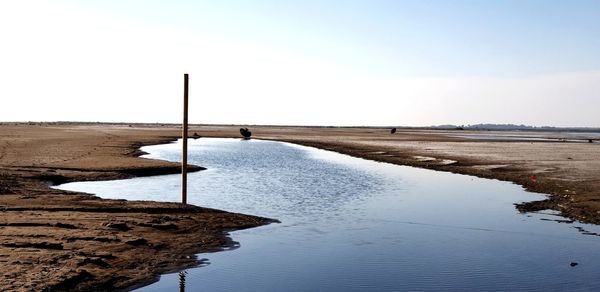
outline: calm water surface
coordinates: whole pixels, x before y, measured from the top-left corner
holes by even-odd
[[[229,251],[198,255],[211,263],[206,267],[187,270],[186,285],[187,291],[360,291],[453,290],[502,291],[513,290],[568,291],[600,289],[600,237],[582,234],[575,226],[591,232],[600,232],[599,227],[582,224],[566,224],[546,220],[562,219],[549,212],[527,215],[517,213],[513,203],[541,199],[541,195],[526,192],[514,184],[460,175],[406,167],[364,160],[326,151],[271,141],[202,138],[190,141],[190,163],[206,166],[208,170],[189,174],[189,200],[192,204],[279,219],[281,223],[231,233],[241,247]],[[137,200],[180,201],[180,178],[177,174],[117,181],[69,183],[59,188],[94,193],[101,197]],[[147,157],[179,161],[179,143],[146,147]],[[166,274],[156,283],[139,290],[144,291],[174,291],[180,288],[178,274]],[[580,263],[575,268],[569,265],[572,261]]]

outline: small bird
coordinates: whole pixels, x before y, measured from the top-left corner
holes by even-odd
[[[395,134],[397,130],[395,127],[393,128],[392,128],[390,133],[393,134]]]

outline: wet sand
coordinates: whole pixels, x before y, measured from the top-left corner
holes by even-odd
[[[100,199],[87,194],[73,193],[49,188],[50,184],[81,180],[102,180],[181,172],[177,163],[138,158],[138,146],[169,142],[177,135],[177,129],[133,129],[121,126],[5,126],[0,126],[0,259],[0,291],[120,290],[132,288],[155,281],[161,273],[198,265],[195,253],[216,251],[234,244],[225,232],[269,224],[268,219],[179,204]]]
[[[48,184],[80,180],[99,180],[179,172],[179,165],[169,162],[138,158],[140,146],[171,141],[180,135],[180,130],[172,125],[44,124],[0,124],[0,203],[2,214],[0,225],[0,262],[3,267],[0,284],[1,290],[86,289],[94,288],[128,289],[153,281],[161,273],[196,265],[195,253],[218,250],[233,243],[223,233],[227,231],[257,226],[271,222],[267,219],[190,206],[184,207],[178,204],[100,199],[91,195],[51,189]],[[517,205],[522,212],[553,208],[571,219],[600,224],[600,143],[578,143],[474,140],[447,137],[457,131],[400,130],[392,136],[388,129],[358,128],[259,127],[249,126],[254,138],[279,140],[326,149],[374,160],[511,181],[519,184],[532,191],[551,194],[548,200]],[[240,137],[239,126],[190,126],[190,134],[196,133],[206,137]]]
[[[550,209],[559,211],[563,216],[586,223],[600,224],[600,143],[554,142],[542,141],[481,140],[450,137],[454,135],[479,134],[483,132],[469,131],[418,130],[399,129],[393,136],[388,128],[358,128],[250,127],[254,138],[278,140],[330,150],[358,157],[390,163],[464,174],[513,182],[530,191],[551,195],[547,200],[521,204],[516,206],[522,212],[536,211]],[[236,137],[236,127],[202,127],[201,133],[206,136],[221,137],[225,136]],[[555,133],[529,133],[533,137],[547,136],[555,138],[573,138]],[[484,131],[485,135],[506,135],[506,132]],[[527,137],[528,133],[522,133],[520,137]]]

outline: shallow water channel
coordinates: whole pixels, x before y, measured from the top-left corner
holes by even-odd
[[[600,289],[600,237],[582,233],[582,230],[600,233],[598,226],[575,223],[570,224],[551,221],[561,218],[551,213],[519,214],[513,203],[542,199],[542,195],[529,193],[511,183],[370,161],[327,151],[272,141],[202,138],[190,141],[188,162],[209,168],[204,171],[189,174],[189,202],[197,205],[278,219],[281,223],[231,233],[232,238],[240,243],[239,247],[228,251],[197,255],[211,262],[207,266],[187,270],[185,285],[188,291],[335,291],[478,290],[512,290],[567,291]],[[97,194],[101,197],[137,200],[180,201],[180,175],[166,175],[115,181],[68,183],[59,188]],[[144,147],[148,157],[176,161],[180,160],[180,143]],[[143,291],[173,291],[179,289],[179,274],[162,275],[160,282],[139,289]]]

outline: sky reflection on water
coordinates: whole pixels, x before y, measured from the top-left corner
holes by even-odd
[[[209,258],[211,265],[187,271],[186,284],[190,291],[392,291],[415,290],[591,290],[600,288],[598,273],[600,269],[600,237],[581,235],[575,226],[598,232],[599,227],[576,223],[568,225],[539,219],[561,219],[551,213],[518,214],[513,203],[541,199],[542,195],[529,193],[514,184],[468,176],[393,165],[355,158],[332,152],[272,141],[203,138],[190,141],[190,163],[206,166],[208,170],[190,174],[188,199],[192,204],[279,219],[281,223],[231,233],[233,239],[240,242],[240,248],[218,253],[200,254],[199,258]],[[70,183],[60,188],[95,193],[102,197],[144,200],[179,201],[180,178],[177,174],[117,181]],[[144,147],[149,157],[176,161],[180,159],[180,144]],[[178,289],[179,274],[162,275],[161,281],[139,290],[144,291],[170,291]],[[577,267],[569,267],[571,260],[580,263]]]

